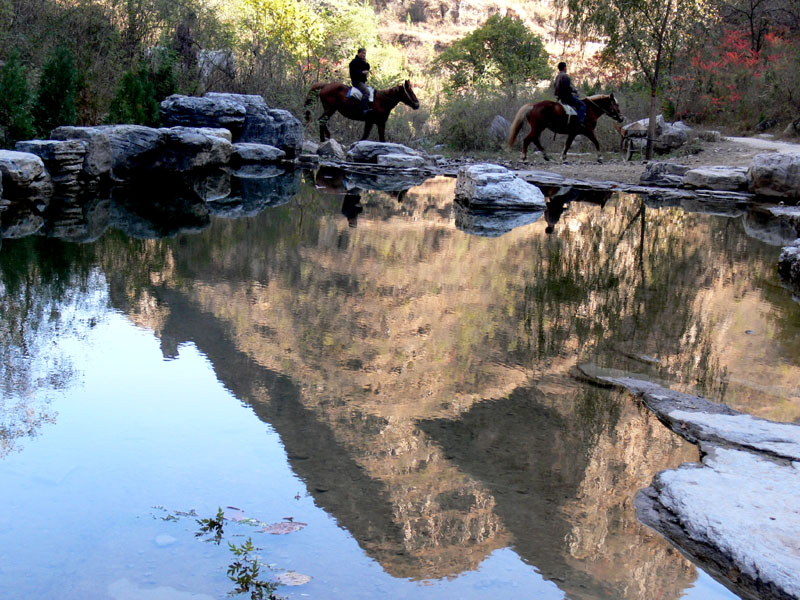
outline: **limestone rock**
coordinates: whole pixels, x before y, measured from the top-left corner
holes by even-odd
[[[381,166],[386,166],[410,168],[420,168],[425,166],[426,160],[421,156],[411,156],[403,154],[385,154],[377,157],[377,164]]]
[[[345,160],[346,154],[341,145],[334,139],[329,139],[319,145],[316,153],[322,157],[331,157],[340,160]]]
[[[154,166],[170,171],[182,172],[205,169],[225,165],[229,162],[233,149],[228,132],[224,129],[180,127],[171,127],[163,130],[164,147],[161,154],[154,163]]]
[[[30,153],[5,150],[0,150],[0,174],[3,184],[3,193],[5,198],[36,198],[45,204],[53,190],[50,175],[46,170],[44,162],[39,156]]]
[[[777,197],[800,198],[800,153],[763,153],[755,156],[748,171],[748,177],[750,181],[750,191],[759,195]]]
[[[165,142],[165,129],[157,129],[139,125],[112,125],[101,127],[102,131],[108,136],[112,151],[112,176],[115,180],[124,181],[135,171],[141,168],[150,168],[163,150]]]
[[[112,166],[112,153],[111,144],[107,134],[99,127],[83,127],[63,126],[55,129],[51,132],[51,138],[57,140],[81,140],[84,144],[86,152],[84,156],[83,171],[86,178],[93,179],[110,175]]]
[[[378,156],[388,154],[425,157],[422,152],[413,149],[401,144],[385,142],[378,142],[366,140],[362,140],[351,145],[347,153],[347,161],[366,163],[377,163]]]
[[[455,192],[456,201],[470,208],[499,208],[516,210],[537,209],[544,209],[546,204],[543,194],[536,186],[529,184],[505,168],[500,166],[488,164],[477,164],[459,169]]]
[[[233,150],[232,161],[238,163],[272,163],[277,162],[285,158],[286,154],[284,151],[272,146],[264,144],[248,143],[238,143],[233,145]]]
[[[640,178],[641,185],[648,185],[664,187],[678,187],[683,184],[685,174],[690,170],[689,166],[666,162],[649,162],[646,167]]]
[[[232,131],[240,131],[244,125],[247,111],[243,103],[220,97],[216,98],[209,95],[205,97],[196,97],[180,95],[171,95],[161,102],[160,109],[162,122],[168,126],[207,127],[224,127]]]
[[[28,152],[41,157],[54,185],[62,191],[77,191],[80,185],[78,179],[79,175],[83,169],[84,159],[86,152],[85,143],[79,140],[30,140],[17,142],[16,150],[22,152]]]
[[[744,168],[721,166],[708,166],[688,170],[685,174],[683,180],[683,186],[692,189],[707,189],[729,191],[739,191],[746,190],[748,186],[747,174],[747,170]]]

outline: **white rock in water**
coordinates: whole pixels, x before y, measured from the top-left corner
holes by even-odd
[[[527,209],[543,209],[546,205],[545,199],[539,188],[526,182],[504,167],[490,164],[478,164],[464,167],[459,170],[455,191],[456,200],[461,203],[471,208],[498,208],[522,210]]]

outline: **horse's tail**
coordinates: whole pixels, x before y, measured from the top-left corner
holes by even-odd
[[[508,142],[509,147],[513,147],[515,141],[518,134],[530,112],[533,107],[533,104],[525,104],[519,109],[511,126]]]
[[[320,92],[322,88],[327,84],[323,83],[314,83],[311,87],[306,97],[304,104],[305,113],[304,113],[306,123],[310,122],[311,118],[311,109],[313,105],[319,98]]]

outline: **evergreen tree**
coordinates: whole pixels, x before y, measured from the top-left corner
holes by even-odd
[[[47,136],[53,128],[63,125],[73,125],[76,121],[77,73],[72,54],[67,48],[59,47],[51,55],[43,66],[33,110],[35,127],[39,135]]]
[[[33,120],[30,107],[31,99],[31,93],[27,79],[27,72],[21,64],[16,54],[12,54],[0,70],[0,147],[12,148],[16,141],[28,139],[34,135]]]

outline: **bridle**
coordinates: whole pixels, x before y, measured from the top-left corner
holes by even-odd
[[[595,101],[585,97],[583,101],[591,104],[601,111],[604,114],[616,121],[623,122],[623,117],[617,111],[616,115]],[[606,96],[606,97],[610,99],[610,96]]]

